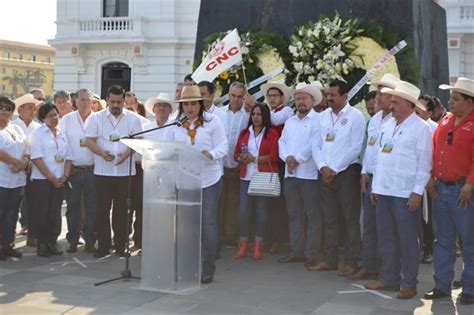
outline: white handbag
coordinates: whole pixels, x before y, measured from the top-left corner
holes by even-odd
[[[266,197],[276,197],[280,196],[281,188],[280,181],[278,173],[274,173],[272,168],[270,162],[268,162],[271,172],[260,172],[258,171],[253,174],[250,181],[248,189],[248,195]]]

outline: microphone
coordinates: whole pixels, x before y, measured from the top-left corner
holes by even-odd
[[[176,121],[176,125],[179,127],[181,127],[183,123],[187,121],[188,120],[190,119],[185,115],[184,116],[180,118],[180,119]]]

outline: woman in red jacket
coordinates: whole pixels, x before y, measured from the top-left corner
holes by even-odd
[[[271,128],[270,110],[265,104],[257,103],[251,110],[248,128],[243,130],[240,134],[237,143],[234,155],[234,159],[240,164],[240,195],[239,218],[239,231],[240,237],[239,246],[234,258],[238,259],[246,257],[248,249],[249,221],[252,208],[255,207],[256,215],[256,232],[253,258],[257,260],[262,259],[263,245],[263,236],[265,232],[267,223],[267,207],[268,197],[251,196],[247,194],[250,181],[253,173],[257,171],[264,172],[278,172],[278,135],[276,131]]]

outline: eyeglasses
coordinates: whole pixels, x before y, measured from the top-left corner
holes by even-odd
[[[449,130],[451,131],[448,131],[447,138],[447,143],[448,145],[452,145],[453,143],[453,130]]]
[[[0,104],[0,110],[4,110],[9,112],[13,112],[14,111],[14,107],[10,104]]]

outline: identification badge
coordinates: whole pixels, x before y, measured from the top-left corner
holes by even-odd
[[[116,141],[120,139],[120,134],[116,131],[112,131],[109,137],[109,140],[112,141]]]
[[[86,145],[86,138],[84,137],[85,138],[81,138],[80,141],[80,147],[85,147]]]
[[[334,130],[332,130],[327,133],[325,141],[328,142],[333,142],[335,140],[336,136],[336,134]]]
[[[53,157],[55,158],[55,162],[59,163],[63,163],[64,162],[64,158],[61,154],[57,154]]]
[[[376,136],[372,135],[368,142],[369,147],[370,146],[373,146],[376,142]]]
[[[393,149],[393,144],[390,140],[389,142],[385,143],[382,149],[382,152],[385,153],[391,153]]]

